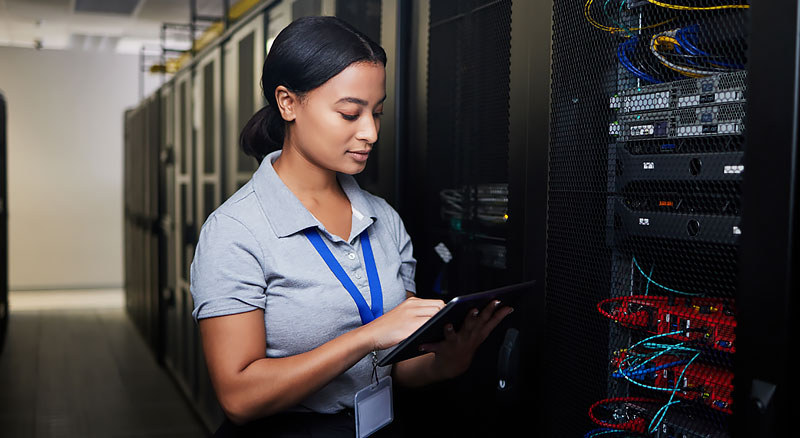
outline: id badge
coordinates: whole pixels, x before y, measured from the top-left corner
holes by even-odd
[[[383,378],[379,380],[377,384],[372,384],[356,393],[354,407],[355,405],[356,437],[361,438],[366,437],[379,430],[393,421],[393,411],[392,384],[391,377],[387,375]]]

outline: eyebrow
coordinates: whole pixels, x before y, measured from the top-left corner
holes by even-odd
[[[346,97],[339,99],[336,103],[340,103],[344,102],[353,103],[362,106],[368,106],[368,102],[362,99],[357,98],[353,97]],[[381,103],[386,100],[387,96],[386,95],[377,103]]]

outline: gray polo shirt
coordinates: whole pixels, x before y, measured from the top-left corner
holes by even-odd
[[[191,267],[191,291],[194,302],[193,316],[196,320],[263,309],[266,338],[265,357],[277,358],[304,353],[362,325],[356,304],[302,231],[315,226],[337,260],[371,307],[370,291],[359,236],[364,229],[368,232],[383,292],[384,312],[388,312],[406,298],[406,290],[415,292],[414,274],[416,262],[412,255],[411,241],[397,212],[384,200],[361,189],[352,176],[338,173],[338,181],[351,203],[353,215],[350,235],[347,241],[330,233],[302,204],[277,175],[271,164],[281,155],[279,150],[267,156],[249,181],[209,216],[202,228]],[[369,355],[292,410],[330,413],[353,407],[353,399],[356,392],[369,384],[372,371],[371,355]],[[391,366],[377,369],[381,378],[391,372]]]

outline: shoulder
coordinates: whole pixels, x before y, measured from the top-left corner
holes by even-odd
[[[263,219],[259,220],[263,215],[259,206],[251,181],[243,186],[210,214],[202,226],[200,233],[200,241],[211,239],[215,240],[232,241],[239,243],[257,241],[256,234],[257,224],[263,223]]]
[[[232,195],[209,215],[204,226],[205,227],[214,221],[219,222],[237,222],[248,229],[259,222],[259,218],[263,215],[259,206],[254,188],[251,179]]]

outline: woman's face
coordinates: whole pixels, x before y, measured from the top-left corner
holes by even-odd
[[[380,127],[380,119],[383,109],[383,103],[386,98],[385,83],[385,69],[383,65],[372,63],[354,63],[316,89],[310,91],[294,105],[294,123],[289,124],[288,138],[291,144],[312,163],[323,168],[348,174],[356,174],[364,169],[370,151],[377,140]]]

